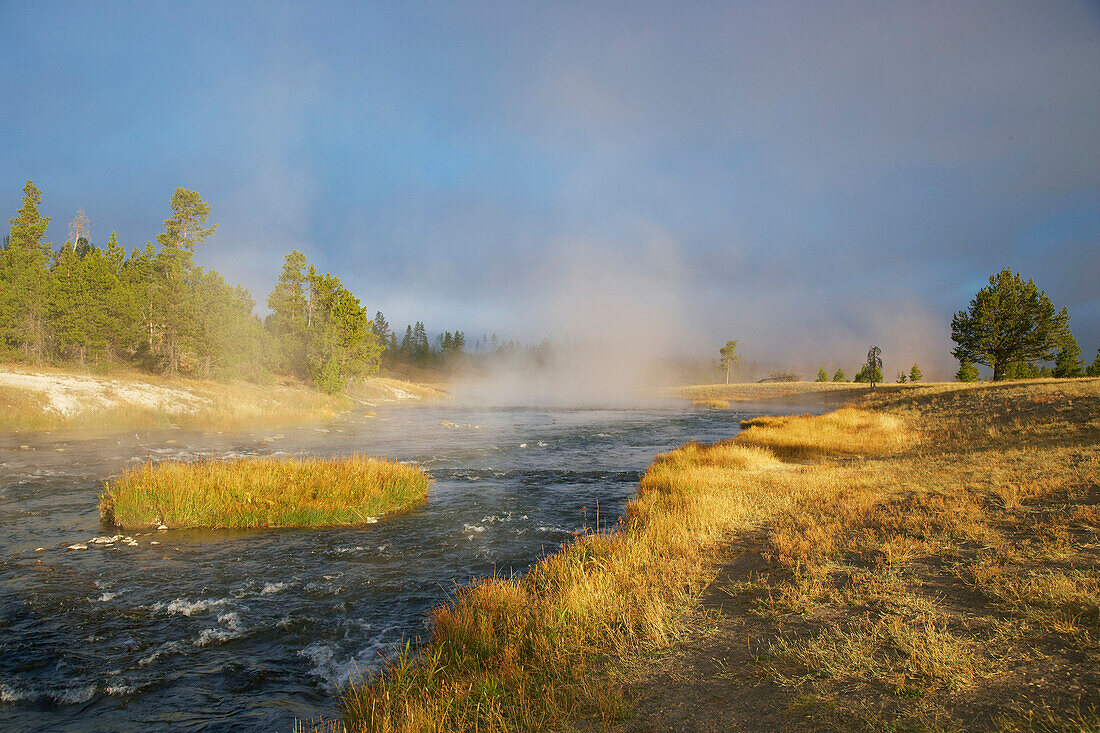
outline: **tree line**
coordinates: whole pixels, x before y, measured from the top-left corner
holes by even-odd
[[[271,314],[262,320],[255,314],[255,300],[245,288],[227,283],[219,272],[195,264],[195,250],[218,229],[208,221],[211,208],[197,192],[177,187],[170,200],[170,215],[154,240],[127,252],[113,232],[104,246],[92,244],[87,216],[80,210],[69,227],[68,238],[58,249],[44,240],[51,218],[41,214],[42,193],[31,180],[24,186],[22,202],[0,250],[0,358],[39,362],[65,362],[89,366],[122,364],[162,374],[214,378],[268,379],[273,372],[298,377],[329,393],[342,390],[351,380],[376,374],[388,350],[390,361],[452,361],[466,349],[462,332],[444,333],[433,349],[422,322],[408,328],[404,338],[398,343],[379,312],[372,320],[358,298],[333,274],[319,272],[300,251],[289,252],[278,281],[266,302]]]
[[[959,382],[974,382],[981,377],[977,364],[990,367],[993,381],[1040,378],[1100,377],[1100,348],[1092,362],[1086,366],[1078,343],[1069,327],[1069,316],[1067,308],[1057,310],[1050,298],[1030,279],[1024,280],[1020,274],[1005,269],[989,278],[989,285],[979,291],[971,301],[967,310],[954,313],[951,325],[951,337],[956,345],[951,353],[961,364],[954,377]],[[873,345],[866,360],[852,381],[875,384],[884,381],[879,347]],[[727,381],[738,359],[733,353],[738,341],[729,341],[720,351]],[[824,367],[820,367],[815,382],[847,382],[844,370],[839,367],[831,377]],[[896,381],[900,383],[920,381],[924,376],[915,362],[908,372],[898,371]],[[788,382],[798,377],[790,372]]]

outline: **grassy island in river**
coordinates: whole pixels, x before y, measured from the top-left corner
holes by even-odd
[[[147,463],[124,471],[119,479],[107,483],[99,504],[104,519],[129,530],[165,525],[170,528],[238,528],[348,526],[368,523],[380,516],[420,505],[426,500],[429,478],[423,469],[401,463],[354,455],[335,458],[306,457],[289,459],[253,457],[228,460],[170,461],[158,464]]]

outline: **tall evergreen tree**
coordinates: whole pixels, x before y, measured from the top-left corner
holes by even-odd
[[[431,357],[431,346],[426,334],[424,323],[418,320],[413,328],[413,358],[417,363],[422,364],[426,363]]]
[[[306,351],[309,308],[310,304],[306,294],[310,278],[306,273],[307,259],[301,251],[293,250],[286,255],[279,280],[267,299],[267,305],[271,312],[267,319],[267,325],[274,339],[276,354],[276,368],[285,373],[304,376],[308,367]]]
[[[372,324],[372,330],[378,338],[380,343],[384,345],[389,343],[391,332],[387,321],[381,311],[377,311]]]
[[[16,216],[10,219],[11,229],[0,267],[0,344],[20,351],[26,356],[39,359],[45,357],[47,337],[46,322],[48,256],[52,248],[43,240],[51,217],[42,217],[38,210],[42,199],[41,192],[29,179],[23,189],[23,203]]]
[[[208,225],[207,219],[211,209],[196,192],[181,187],[176,189],[171,199],[172,216],[165,220],[165,232],[156,237],[161,246],[155,261],[160,280],[158,297],[164,328],[159,357],[164,371],[169,374],[178,374],[187,351],[193,350],[197,336],[194,329],[195,289],[194,254],[196,246],[216,231],[217,225]]]
[[[923,375],[917,363],[914,364],[910,371],[909,376],[909,381],[913,383],[920,381],[922,379]]]
[[[1100,377],[1100,349],[1098,349],[1097,355],[1092,363],[1086,368],[1086,376],[1091,377]]]
[[[846,376],[844,371],[842,368],[838,368],[834,374],[832,380],[834,382],[842,382],[846,381]]]
[[[737,340],[730,340],[724,346],[720,348],[720,364],[721,368],[725,373],[725,382],[729,384],[731,373],[736,367],[739,357],[735,352],[738,342]]]
[[[1075,338],[1067,330],[1063,347],[1056,356],[1053,376],[1059,378],[1071,378],[1084,376],[1085,366],[1081,357],[1081,351]]]

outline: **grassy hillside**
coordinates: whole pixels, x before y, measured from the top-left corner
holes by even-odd
[[[418,655],[400,657],[383,674],[348,692],[344,725],[353,731],[534,730],[600,727],[612,729],[665,730],[773,729],[964,730],[1096,730],[1100,675],[1100,494],[1100,379],[921,387],[880,391],[848,409],[818,417],[756,421],[734,440],[709,446],[690,444],[654,461],[616,531],[591,531],[535,566],[522,580],[483,580],[434,614],[431,639]]]

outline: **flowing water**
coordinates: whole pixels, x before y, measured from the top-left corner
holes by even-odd
[[[43,730],[291,731],[295,720],[337,717],[339,691],[349,680],[378,667],[398,646],[423,636],[428,612],[473,578],[520,573],[586,525],[614,523],[653,456],[691,439],[710,441],[731,437],[751,410],[710,411],[670,407],[646,409],[471,409],[446,406],[381,409],[377,418],[351,417],[327,425],[242,434],[147,431],[96,439],[67,436],[0,437],[0,729]],[[353,451],[405,460],[424,466],[434,477],[428,503],[418,510],[349,529],[214,531],[165,531],[133,536],[137,544],[95,545],[88,540],[116,532],[100,524],[96,500],[104,482],[132,462],[180,457],[349,453]]]

